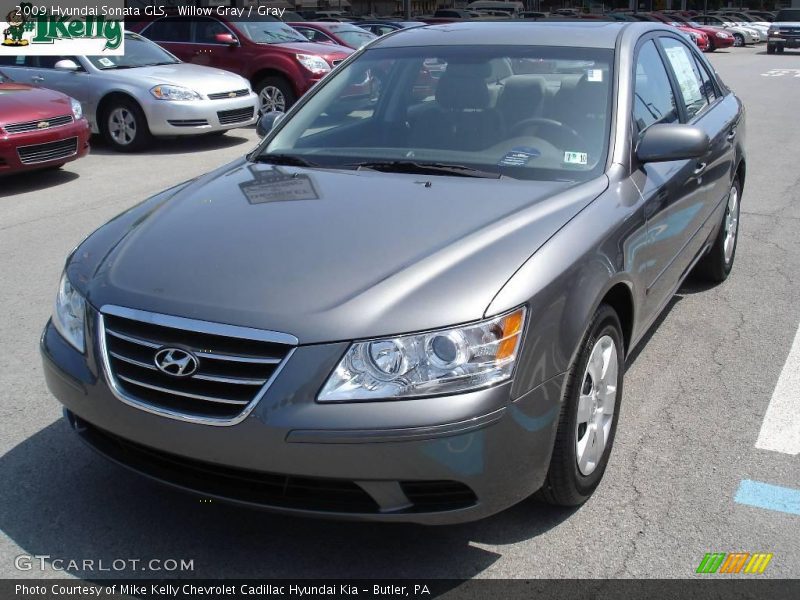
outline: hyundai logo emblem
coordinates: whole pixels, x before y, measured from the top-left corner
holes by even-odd
[[[197,357],[189,351],[178,348],[170,347],[165,347],[156,352],[154,361],[155,365],[160,371],[171,376],[178,377],[187,377],[193,375],[197,370],[199,362]]]

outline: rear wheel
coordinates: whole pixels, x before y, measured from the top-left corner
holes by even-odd
[[[710,250],[698,263],[695,272],[703,279],[715,283],[720,283],[726,279],[732,270],[738,238],[741,191],[741,186],[737,178],[733,183],[729,193],[727,204],[719,232]]]
[[[284,78],[280,76],[267,76],[256,83],[255,90],[259,97],[262,114],[273,111],[285,112],[296,100],[294,92],[289,82]]]
[[[619,318],[612,308],[604,304],[598,308],[569,373],[561,410],[553,453],[545,483],[539,495],[548,503],[565,506],[579,506],[588,499],[600,483],[608,461],[614,440],[622,392],[624,364],[624,347]]]

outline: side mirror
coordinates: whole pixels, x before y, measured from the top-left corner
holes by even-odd
[[[261,116],[258,121],[256,127],[256,131],[259,137],[265,137],[276,124],[284,117],[285,113],[278,111],[269,111]]]
[[[235,46],[239,44],[239,42],[236,36],[230,33],[219,33],[215,34],[215,42],[221,44],[225,44],[231,46]]]
[[[77,71],[81,68],[74,60],[70,59],[63,59],[56,62],[54,66],[55,69],[65,71]]]
[[[693,126],[682,124],[656,124],[645,130],[636,148],[636,156],[642,163],[684,160],[701,157],[709,151],[710,141],[706,133],[701,129]]]

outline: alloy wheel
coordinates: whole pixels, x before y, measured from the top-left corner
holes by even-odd
[[[278,87],[268,85],[263,88],[259,94],[259,98],[262,106],[263,112],[277,111],[284,112],[286,108],[286,100],[283,92]]]
[[[114,142],[122,146],[126,146],[132,143],[136,137],[137,133],[137,127],[136,118],[128,108],[122,107],[118,107],[111,111],[108,118],[108,126],[109,132]]]
[[[730,191],[724,221],[724,228],[725,234],[723,246],[725,264],[727,265],[731,262],[735,248],[738,231],[738,225],[739,215],[738,206],[739,202],[738,197],[738,189],[735,184]]]
[[[590,354],[582,381],[578,403],[575,443],[578,468],[582,475],[589,476],[596,468],[602,459],[611,431],[615,409],[619,369],[617,351],[614,340],[606,334],[596,342]]]

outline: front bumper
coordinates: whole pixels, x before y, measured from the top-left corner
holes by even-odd
[[[258,96],[252,92],[247,96],[221,100],[169,101],[150,99],[142,103],[150,131],[153,135],[160,136],[195,135],[254,125],[257,120]]]
[[[14,134],[0,133],[0,175],[10,173],[40,169],[72,161],[85,156],[89,151],[90,128],[86,119],[81,118],[67,125],[36,131]],[[75,139],[74,151],[69,147],[66,154],[49,160],[34,160],[30,162],[23,162],[19,148],[34,149],[42,145],[54,144],[68,142]]]
[[[556,376],[511,403],[509,384],[457,396],[399,401],[325,405],[315,402],[316,392],[348,344],[328,344],[297,347],[272,385],[249,416],[235,425],[218,427],[167,418],[135,408],[115,398],[106,382],[90,322],[86,357],[76,351],[48,324],[40,341],[47,387],[66,408],[69,421],[85,442],[112,460],[154,479],[208,497],[293,514],[364,520],[442,524],[475,520],[494,514],[529,496],[542,485],[548,466],[559,413],[563,376]]]
[[[779,46],[786,48],[800,48],[800,36],[792,37],[771,36],[768,38],[768,42],[770,45]]]

